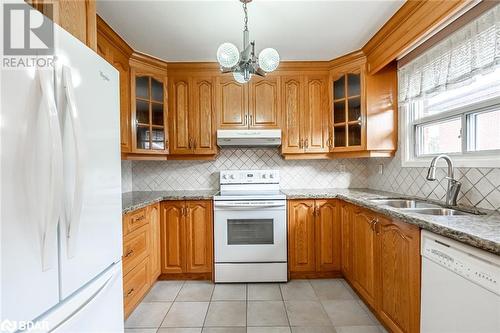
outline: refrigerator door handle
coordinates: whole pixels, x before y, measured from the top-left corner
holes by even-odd
[[[68,109],[67,111],[71,121],[76,160],[75,167],[75,186],[72,200],[66,197],[65,204],[65,216],[67,223],[67,255],[70,259],[75,256],[81,213],[83,202],[84,171],[85,151],[83,144],[83,140],[79,114],[75,99],[73,83],[72,79],[71,68],[67,66],[63,66],[62,71],[62,76],[65,95]]]
[[[50,170],[48,176],[50,180],[47,199],[47,213],[44,219],[39,219],[39,224],[42,252],[42,270],[46,271],[52,268],[54,259],[52,248],[57,236],[57,227],[59,220],[61,211],[61,198],[63,187],[63,181],[61,176],[63,167],[61,131],[55,99],[53,85],[53,71],[37,69],[37,73],[42,93],[42,99],[39,110],[47,115],[49,128],[50,156]],[[29,149],[33,149],[33,145],[29,145]]]

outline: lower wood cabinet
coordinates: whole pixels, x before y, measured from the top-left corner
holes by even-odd
[[[304,278],[323,277],[340,275],[340,225],[338,215],[338,201],[334,200],[289,200],[288,205],[288,244],[289,270],[291,278]]]
[[[392,332],[419,332],[420,314],[420,231],[418,227],[406,223],[393,220],[372,211],[342,202],[341,208],[342,258],[342,271],[345,278],[371,308],[384,325]]]
[[[213,262],[213,240],[212,203],[209,199],[199,201],[166,201],[161,203],[161,226],[160,230],[161,236],[161,271],[164,278],[179,278],[190,275],[195,276],[199,273],[199,278],[211,278]]]
[[[123,217],[123,254],[122,258],[123,272],[123,287],[124,307],[125,317],[127,317],[139,303],[157,279],[161,272],[160,253],[160,225],[159,212],[160,208],[159,203],[127,213]]]

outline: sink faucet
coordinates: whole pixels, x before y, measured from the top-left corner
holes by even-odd
[[[429,167],[428,173],[426,179],[430,181],[436,180],[436,167],[437,163],[440,159],[444,159],[447,162],[448,170],[446,179],[448,180],[448,184],[446,196],[446,205],[457,206],[457,197],[459,193],[461,187],[461,183],[454,178],[453,164],[449,156],[442,154],[433,158]]]

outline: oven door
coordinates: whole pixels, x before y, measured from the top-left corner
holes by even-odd
[[[251,262],[286,262],[287,257],[286,248],[286,201],[282,200],[268,201],[215,201],[214,206],[215,224],[214,228],[215,258],[216,263]]]

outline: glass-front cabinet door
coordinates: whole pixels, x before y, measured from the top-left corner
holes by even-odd
[[[363,126],[364,120],[363,105],[364,101],[363,94],[361,69],[359,70],[339,73],[333,76],[333,94],[332,117],[332,130],[333,134],[329,143],[333,151],[352,151],[362,149],[363,143]]]
[[[132,72],[132,115],[133,151],[137,153],[156,154],[164,154],[168,153],[168,140],[166,118],[166,86],[165,88],[166,79],[152,75],[141,73],[133,69]]]

